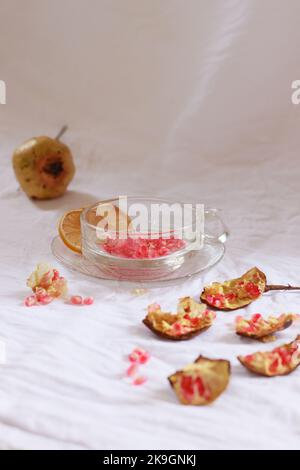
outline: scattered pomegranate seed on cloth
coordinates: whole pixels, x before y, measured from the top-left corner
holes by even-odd
[[[83,299],[84,306],[85,305],[92,305],[94,302],[94,298],[92,297],[87,297]]]
[[[67,292],[67,282],[65,278],[61,276],[58,270],[53,268],[47,263],[39,263],[28,279],[27,282],[27,286],[31,288],[34,293],[24,299],[24,306],[31,307],[37,305],[47,305],[57,298],[66,298]],[[73,295],[69,298],[69,302],[73,305],[91,305],[95,302],[93,296],[84,297],[77,295]]]
[[[144,384],[147,380],[148,379],[144,376],[141,376],[137,377],[135,380],[134,378],[133,385],[138,386]]]
[[[126,371],[126,377],[133,379],[132,384],[136,386],[144,384],[147,380],[147,376],[137,375],[141,366],[147,363],[150,359],[150,354],[145,350],[141,348],[134,348],[132,352],[129,354],[128,359],[130,364]]]
[[[83,303],[83,299],[82,297],[78,295],[75,295],[70,297],[70,303],[73,305],[82,305]]]

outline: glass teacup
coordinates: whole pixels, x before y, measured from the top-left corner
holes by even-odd
[[[162,279],[179,269],[200,250],[202,250],[204,244],[225,243],[227,236],[227,231],[216,209],[204,210],[202,205],[192,206],[179,202],[147,197],[122,197],[99,202],[83,210],[81,217],[82,249],[82,256],[97,269],[100,275],[112,279],[147,281]],[[125,198],[126,206],[124,210]]]

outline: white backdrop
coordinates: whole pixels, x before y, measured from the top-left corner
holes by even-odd
[[[7,342],[8,364],[0,369],[0,447],[9,448],[299,448],[300,415],[297,403],[300,389],[298,371],[289,377],[267,380],[251,377],[238,366],[235,356],[257,346],[236,339],[231,330],[235,314],[220,314],[216,326],[199,339],[177,346],[154,339],[140,324],[147,304],[158,300],[166,307],[174,308],[179,295],[198,295],[204,282],[236,276],[256,264],[266,271],[273,282],[300,282],[299,253],[299,129],[300,108],[291,104],[291,82],[299,78],[300,4],[297,0],[33,0],[0,0],[0,78],[7,84],[7,104],[0,106],[1,157],[0,190],[1,225],[2,305],[0,312],[0,333]],[[69,208],[79,207],[92,200],[125,193],[166,195],[222,208],[232,232],[225,259],[210,272],[175,289],[153,289],[145,297],[135,298],[121,284],[115,288],[64,271],[74,291],[96,296],[95,305],[83,311],[62,304],[50,305],[41,310],[23,308],[22,299],[26,293],[25,280],[35,264],[42,259],[54,262],[49,248],[60,213]],[[71,127],[64,140],[73,149],[78,172],[68,194],[60,200],[34,204],[18,191],[10,161],[13,149],[26,138],[41,134],[54,135],[64,122]],[[166,376],[195,358],[200,353],[232,359],[234,373],[230,388],[212,407],[197,409],[179,406],[166,381]],[[154,356],[148,367],[149,384],[135,390],[120,378],[126,363],[122,356],[137,345],[147,348]],[[300,297],[296,294],[275,294],[248,308],[248,312],[273,313],[300,309]],[[281,340],[289,339],[297,334],[297,326],[281,334]]]

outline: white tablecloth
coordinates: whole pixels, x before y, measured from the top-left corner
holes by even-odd
[[[0,367],[0,447],[4,449],[146,449],[300,448],[300,372],[281,378],[266,379],[252,376],[238,364],[237,355],[271,347],[240,340],[233,332],[235,313],[220,313],[213,328],[191,341],[175,344],[156,339],[141,323],[147,305],[154,301],[174,310],[179,296],[198,296],[204,283],[237,276],[256,264],[265,271],[272,282],[300,283],[299,140],[300,108],[291,104],[291,82],[300,76],[299,50],[300,30],[298,23],[300,5],[297,0],[221,0],[97,0],[1,0],[0,57],[0,78],[7,84],[7,105],[0,105],[1,156],[0,193],[1,230],[0,235],[1,283],[0,334],[7,344],[7,364]],[[60,269],[68,279],[72,293],[95,296],[94,306],[77,308],[58,301],[45,307],[25,308],[21,303],[28,291],[24,282],[37,262],[44,260],[57,264],[49,249],[59,216],[65,211],[104,197],[127,193],[157,195],[203,203],[222,209],[232,234],[223,261],[206,274],[172,288],[156,288],[139,297],[132,295],[130,288],[121,284],[114,286]],[[31,202],[18,188],[11,168],[11,153],[17,145],[33,135],[54,135],[64,122],[71,127],[64,140],[73,150],[77,167],[76,177],[65,197],[47,202]],[[168,375],[196,358],[200,354],[232,360],[232,378],[228,389],[211,407],[181,407],[167,382]],[[300,294],[279,293],[265,296],[246,310],[246,314],[263,313],[300,312]],[[151,361],[143,368],[150,381],[141,387],[133,387],[122,376],[127,365],[126,356],[137,345],[151,352]],[[281,333],[276,345],[293,339],[299,331],[298,324]]]

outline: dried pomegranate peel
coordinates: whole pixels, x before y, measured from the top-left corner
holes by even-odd
[[[258,352],[245,356],[237,356],[240,363],[251,372],[258,375],[269,377],[287,375],[293,372],[300,364],[300,334],[294,341],[276,348],[271,351],[263,352]]]
[[[37,304],[44,305],[48,304],[55,298],[62,297],[66,295],[67,291],[67,282],[65,278],[61,276],[57,270],[53,268],[47,263],[41,263],[40,262],[27,280],[27,286],[31,288],[34,294],[35,295],[26,297],[25,302],[25,306],[32,306]]]
[[[300,290],[300,287],[297,287],[289,285],[268,285],[266,275],[256,267],[254,267],[238,278],[226,281],[222,283],[216,282],[213,283],[209,286],[205,287],[200,296],[201,301],[220,310],[229,311],[242,308],[250,304],[261,296],[265,292],[277,290]]]
[[[179,303],[177,309],[177,314],[162,312],[160,306],[157,304],[153,304],[148,307],[148,312],[143,322],[153,333],[163,338],[177,341],[190,339],[209,328],[212,324],[215,318],[215,313],[207,309],[206,305],[197,303],[190,297],[186,297],[179,300]]]
[[[263,342],[267,342],[274,341],[276,338],[275,333],[279,331],[283,330],[291,326],[296,316],[292,314],[283,314],[277,317],[271,315],[266,319],[263,318],[261,314],[255,314],[248,320],[244,318],[245,317],[240,316],[236,318],[236,334],[245,337],[252,339],[259,340]]]
[[[168,379],[178,398],[181,403],[187,405],[198,405],[202,406],[210,404],[214,401],[224,392],[228,385],[230,377],[230,362],[226,360],[220,359],[216,360],[207,358],[203,356],[199,356],[193,364],[188,365],[181,370],[168,377]]]

